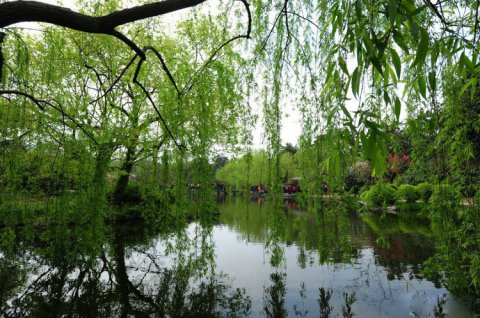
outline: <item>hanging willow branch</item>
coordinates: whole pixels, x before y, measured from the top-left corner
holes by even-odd
[[[239,35],[232,38],[225,42],[221,45],[214,51],[203,65],[192,75],[184,89],[182,90],[181,95],[187,94],[193,86],[195,81],[199,74],[203,72],[219,53],[225,47],[235,41],[243,38],[246,39],[251,39],[252,23],[252,16],[248,2],[245,0],[239,0],[245,7],[247,13],[248,19],[247,26],[247,30],[246,34]]]
[[[144,93],[154,109],[167,132],[170,137],[171,137],[177,148],[181,151],[183,150],[182,145],[178,143],[176,139],[170,129],[167,123],[161,114],[153,99],[147,89],[138,81],[138,77],[144,60],[140,60],[140,61],[137,66],[134,76],[133,81],[137,86],[139,86]]]

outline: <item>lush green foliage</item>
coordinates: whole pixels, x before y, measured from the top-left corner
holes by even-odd
[[[398,199],[403,200],[404,200],[408,203],[412,203],[417,201],[421,196],[421,194],[417,187],[407,184],[402,184],[404,185],[400,185],[396,191],[396,195]]]
[[[479,207],[478,203],[472,206],[460,206],[459,199],[461,195],[457,189],[449,185],[441,185],[434,188],[434,192],[431,199],[431,212],[430,216],[433,228],[439,241],[437,247],[438,253],[428,262],[427,273],[433,276],[437,272],[444,273],[447,285],[451,290],[460,293],[466,293],[476,295],[478,298],[480,287],[480,260],[479,262],[480,248],[478,237],[480,226]]]
[[[362,194],[362,199],[368,204],[366,205],[374,208],[385,207],[383,206],[394,204],[396,200],[396,191],[391,185],[382,183],[377,183],[368,190]]]
[[[460,205],[461,193],[457,189],[457,188],[449,184],[440,184],[434,186],[432,195],[430,199],[431,207],[432,212],[434,216],[440,213],[450,213],[452,218],[455,214]],[[450,217],[443,220],[442,222],[449,222]]]
[[[431,184],[424,182],[417,185],[416,188],[420,196],[420,197],[425,203],[428,202],[433,192],[433,187]]]

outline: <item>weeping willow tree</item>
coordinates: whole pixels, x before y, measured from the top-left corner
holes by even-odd
[[[265,126],[268,143],[273,156],[278,155],[278,126],[284,103],[292,104],[292,96],[297,96],[293,103],[301,112],[303,120],[302,150],[312,148],[310,159],[319,158],[326,141],[337,143],[336,151],[331,151],[316,164],[321,170],[316,175],[326,172],[336,175],[349,163],[342,161],[346,153],[350,158],[360,151],[372,164],[374,174],[382,175],[386,168],[388,128],[399,124],[404,112],[427,108],[433,110],[442,102],[441,92],[443,85],[449,85],[449,81],[442,76],[442,68],[447,64],[463,82],[459,91],[464,91],[468,88],[475,90],[476,77],[466,77],[465,69],[470,74],[478,72],[478,4],[475,0],[445,3],[426,1],[393,1],[322,1],[318,2],[268,1],[254,1],[253,35],[257,43],[255,61],[262,61],[257,68],[265,74],[260,83],[263,88],[263,99],[265,106]],[[312,172],[311,167],[305,171]]]
[[[243,2],[244,6],[235,8],[234,12],[246,14],[230,22],[223,8],[229,4],[221,2],[217,22],[208,21],[210,27],[217,28],[218,33],[206,35],[207,42],[220,39],[204,65],[208,65],[220,54],[232,56],[231,43],[241,38],[252,38],[253,54],[241,67],[252,75],[244,77],[252,81],[245,86],[258,88],[252,98],[263,104],[265,138],[271,167],[269,181],[275,190],[281,184],[279,176],[279,157],[281,149],[280,131],[284,105],[293,102],[303,115],[303,139],[305,148],[323,148],[320,136],[328,135],[330,129],[340,129],[346,132],[329,139],[340,140],[336,148],[343,151],[334,151],[317,166],[334,174],[341,170],[345,142],[349,152],[361,151],[372,163],[373,173],[378,175],[385,171],[386,143],[387,139],[386,128],[399,122],[402,111],[406,105],[414,109],[429,103],[443,84],[439,71],[446,62],[459,70],[458,75],[466,79],[463,69],[475,74],[477,70],[478,4],[474,1],[462,1],[453,3],[404,1],[322,1],[318,2],[262,1]],[[133,82],[138,82],[141,71],[149,61],[147,54],[153,54],[182,101],[188,101],[184,93],[190,93],[191,84],[198,81],[197,72],[193,71],[193,77],[181,88],[158,50],[147,44],[142,50],[137,43],[148,44],[123,25],[137,20],[164,14],[186,7],[194,6],[204,1],[181,2],[173,0],[137,6],[123,10],[117,1],[111,1],[101,10],[91,10],[88,15],[65,10],[61,7],[33,3],[11,2],[2,4],[2,12],[5,16],[1,26],[6,32],[2,39],[6,48],[16,37],[9,25],[23,21],[42,21],[92,33],[102,33],[114,41],[121,41],[136,54],[129,62],[123,61],[113,68],[122,75],[136,69]],[[20,43],[14,57],[7,54],[4,64],[16,59],[22,62]],[[474,76],[463,85],[475,89],[476,85]],[[16,72],[26,69],[24,61],[12,68]],[[228,26],[235,32],[241,27],[247,32],[228,33]],[[201,21],[204,12],[200,10],[196,18]],[[15,94],[10,90],[3,90],[2,95]],[[18,7],[23,9],[22,14],[14,10]],[[318,159],[320,149],[313,151]],[[44,12],[52,12],[47,18]]]
[[[213,147],[220,145],[237,145],[242,132],[236,118],[245,117],[248,123],[248,110],[241,108],[243,87],[237,70],[243,59],[225,44],[232,39],[231,33],[224,28],[225,16],[212,16],[202,18],[192,16],[177,25],[177,35],[169,36],[152,28],[152,21],[145,21],[125,31],[127,35],[146,45],[142,55],[134,49],[135,54],[132,59],[132,45],[126,45],[117,40],[118,36],[96,35],[45,26],[40,33],[32,35],[15,28],[7,28],[7,38],[2,48],[5,59],[3,77],[2,104],[5,151],[2,157],[2,169],[6,171],[2,179],[2,191],[17,197],[9,202],[26,202],[21,193],[33,192],[35,186],[38,195],[54,196],[54,205],[59,201],[68,207],[69,214],[74,214],[75,206],[81,206],[98,216],[105,216],[109,195],[114,204],[122,204],[131,193],[131,176],[143,175],[143,180],[134,180],[143,203],[159,203],[174,199],[177,213],[183,214],[192,210],[204,213],[212,210],[213,171],[210,164]],[[100,6],[91,1],[83,9],[97,16],[119,9],[119,2],[111,1]],[[197,206],[186,205],[188,192],[185,187],[193,184],[198,185],[196,195]],[[22,209],[16,209],[9,204],[3,207],[13,215]],[[174,188],[171,195],[163,196],[170,188]],[[40,175],[45,175],[45,180],[35,180]],[[83,221],[92,220],[85,213]]]

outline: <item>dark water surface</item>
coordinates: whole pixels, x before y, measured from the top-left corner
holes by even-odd
[[[473,312],[467,303],[451,295],[439,281],[428,281],[422,274],[422,263],[434,253],[434,243],[427,224],[419,219],[406,216],[387,215],[383,217],[353,213],[341,205],[302,213],[292,202],[276,208],[267,203],[231,199],[219,204],[220,218],[213,223],[197,222],[175,227],[151,230],[144,224],[128,224],[110,229],[97,228],[77,229],[68,226],[47,230],[40,235],[25,233],[12,246],[0,253],[0,317],[53,317],[62,316],[107,317],[320,317],[348,317],[351,313],[357,317],[443,317],[474,317]],[[8,240],[6,233],[2,240]]]

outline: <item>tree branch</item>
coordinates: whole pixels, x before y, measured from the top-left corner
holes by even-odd
[[[85,129],[77,120],[65,112],[64,112],[62,107],[58,107],[49,102],[44,100],[40,100],[36,98],[30,94],[23,92],[15,90],[0,90],[0,96],[5,95],[17,95],[25,97],[30,100],[38,107],[44,112],[45,108],[43,104],[51,107],[73,122],[80,130],[96,144],[98,144],[95,138],[87,131]]]
[[[174,87],[177,92],[179,98],[181,97],[181,93],[174,79],[165,62],[161,54],[155,48],[151,46],[147,46],[144,51],[146,52],[149,50],[153,51],[154,53],[160,61],[163,69],[167,75],[170,81]]]
[[[125,24],[144,19],[162,15],[197,5],[207,0],[164,0],[138,6],[114,12],[104,16],[96,17],[82,14],[60,6],[34,1],[16,1],[0,3],[0,28],[21,22],[43,22],[65,27],[76,30],[91,33],[102,33],[112,35],[114,28]]]
[[[15,90],[0,90],[0,95],[17,95],[25,97],[33,102],[39,109],[43,111],[45,110],[43,104],[42,106],[42,102],[44,103],[48,103],[45,101],[36,99],[35,97],[27,93]]]
[[[174,136],[160,112],[153,99],[148,91],[138,80],[139,73],[144,60],[140,60],[137,66],[134,76],[133,81],[136,85],[140,87],[147,97],[147,98],[153,107],[163,125],[175,144],[177,148],[182,152],[183,148],[176,140]]]
[[[0,82],[2,82],[3,76],[3,69],[4,59],[2,51],[2,45],[6,34],[2,32],[0,32]]]

